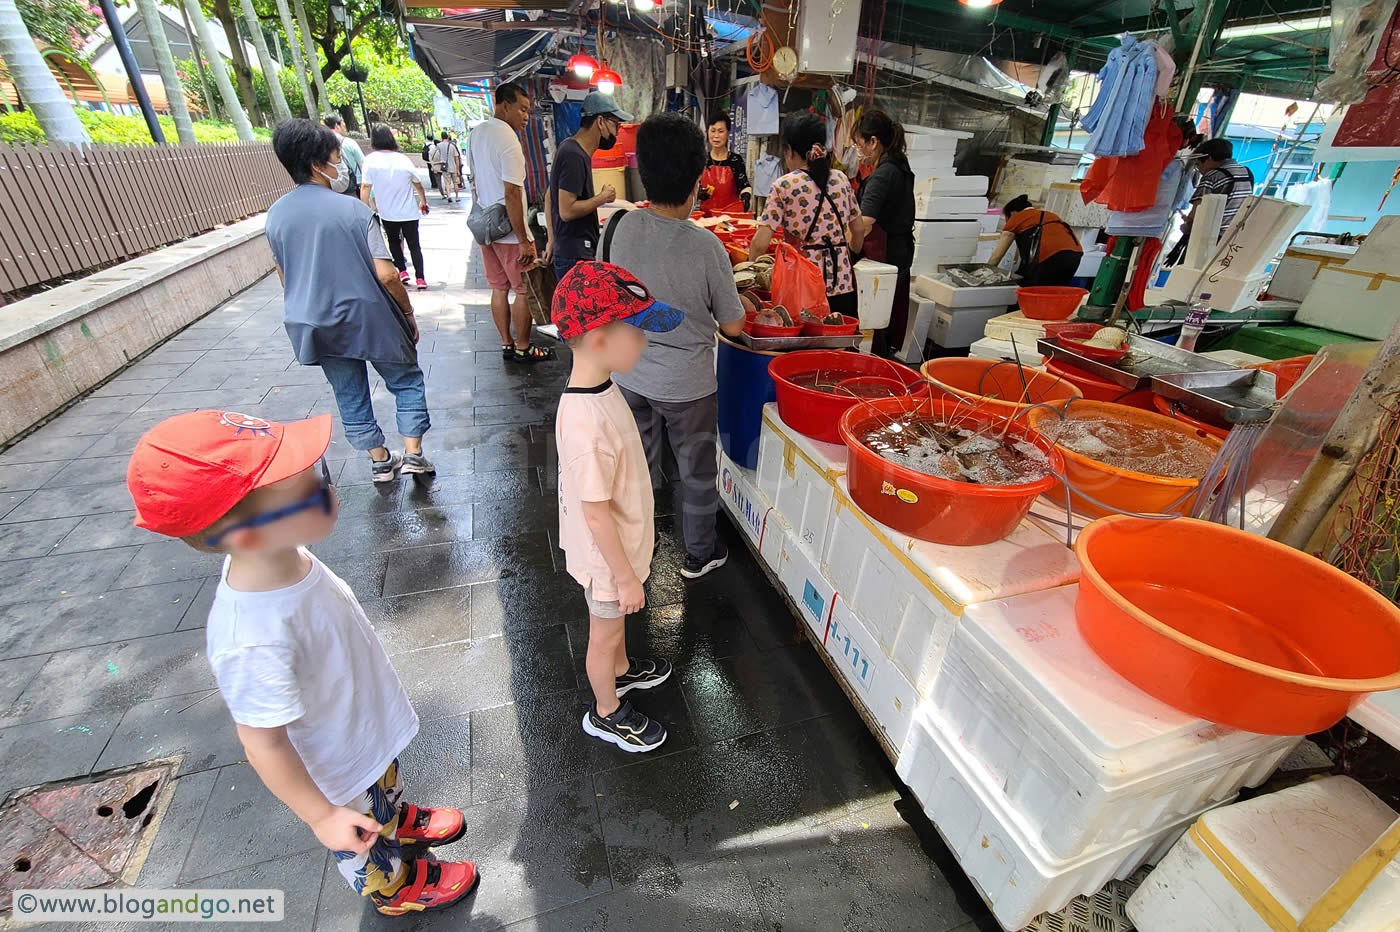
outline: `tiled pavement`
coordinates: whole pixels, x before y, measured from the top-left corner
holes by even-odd
[[[177,411],[212,406],[283,420],[336,410],[321,372],[295,364],[280,323],[280,286],[272,275],[181,332],[0,457],[0,797],[19,787],[173,755],[183,755],[174,798],[137,883],[144,887],[285,888],[290,922],[319,929],[385,928],[915,930],[997,928],[915,804],[901,794],[890,767],[728,523],[731,565],[698,583],[684,584],[670,497],[658,498],[659,545],[644,612],[629,621],[630,647],[674,659],[678,680],[638,703],[671,727],[663,750],[639,760],[585,738],[579,727],[586,694],[583,603],[554,546],[552,417],[566,362],[519,370],[502,362],[478,272],[468,275],[464,208],[448,209],[435,200],[425,227],[431,291],[415,295],[433,424],[425,445],[440,470],[435,482],[371,485],[366,464],[337,433],[330,454],[343,502],[337,529],[316,551],[358,592],[423,721],[402,761],[412,800],[462,807],[470,827],[464,839],[439,854],[477,859],[484,881],[473,901],[447,912],[383,921],[345,888],[328,853],[262,786],[244,759],[204,658],[204,623],[219,560],[135,528],[123,479],[127,455],[143,430]],[[392,425],[392,400],[380,384],[374,394],[382,424]]]

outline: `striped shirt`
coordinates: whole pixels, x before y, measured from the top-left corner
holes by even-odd
[[[1253,193],[1254,179],[1252,172],[1245,166],[1232,159],[1227,159],[1202,177],[1191,200],[1194,205],[1206,194],[1222,194],[1228,196],[1222,222],[1221,232],[1227,227],[1237,214],[1245,199]]]

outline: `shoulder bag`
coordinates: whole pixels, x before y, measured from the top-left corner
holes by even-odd
[[[481,245],[486,245],[497,241],[510,234],[513,230],[510,218],[503,202],[483,207],[476,189],[476,173],[474,163],[474,148],[469,137],[468,142],[468,158],[472,196],[472,201],[467,220],[467,225],[474,239]]]

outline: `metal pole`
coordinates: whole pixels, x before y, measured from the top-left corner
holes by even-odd
[[[131,49],[122,24],[112,0],[101,0],[101,9],[122,62],[153,141],[158,144],[165,144],[166,140],[157,115],[147,93],[139,66]]]

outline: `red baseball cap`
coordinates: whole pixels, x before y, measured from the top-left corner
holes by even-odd
[[[624,269],[610,263],[594,261],[582,261],[575,264],[556,285],[552,303],[551,315],[560,339],[566,340],[612,322],[626,321],[641,329],[653,332],[667,332],[676,328],[685,319],[683,311],[655,299],[644,285]]]
[[[128,465],[127,484],[136,508],[135,525],[172,537],[186,537],[209,527],[252,491],[288,478],[314,465],[324,455],[330,440],[333,418],[328,414],[283,425],[241,413],[213,410],[203,410],[169,417],[142,435]]]

